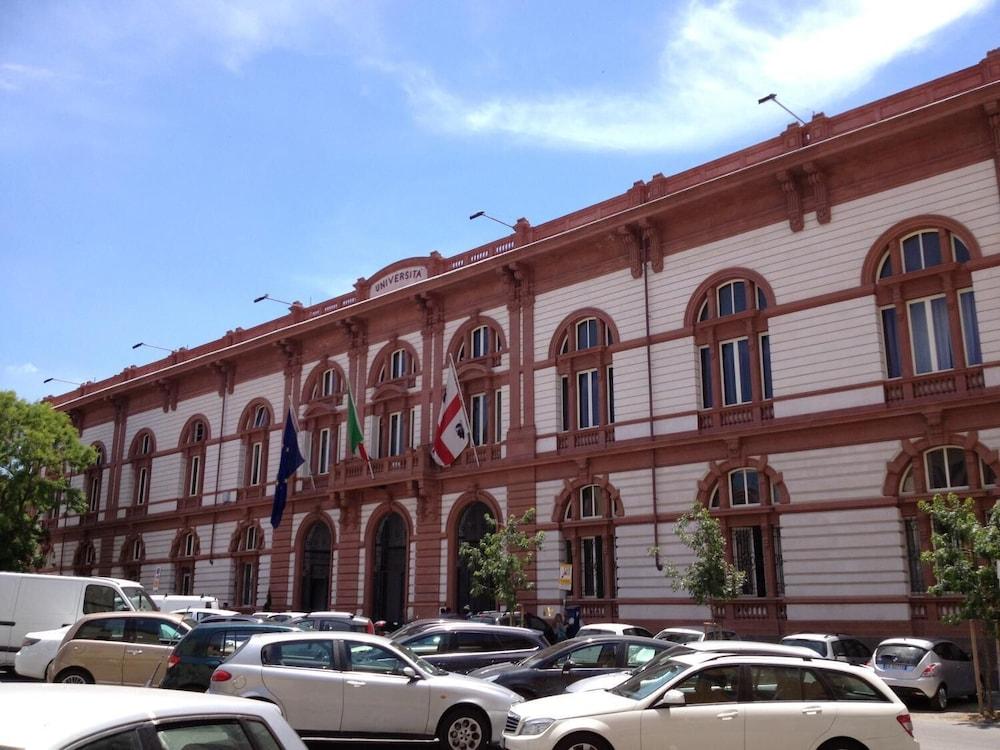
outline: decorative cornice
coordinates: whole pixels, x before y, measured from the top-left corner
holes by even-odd
[[[788,170],[780,170],[775,175],[786,198],[786,209],[790,228],[792,232],[798,232],[804,230],[804,221],[800,188],[794,175]]]
[[[639,224],[642,234],[642,238],[648,260],[654,273],[662,272],[664,265],[664,245],[663,232],[659,224],[648,219],[642,219]]]
[[[236,364],[228,360],[220,360],[209,364],[210,368],[216,373],[218,380],[218,395],[221,397],[226,393],[232,394],[235,387],[235,378]]]
[[[807,179],[813,190],[813,195],[817,220],[820,225],[831,222],[831,209],[825,173],[814,162],[806,162],[803,166]]]
[[[156,385],[160,390],[162,398],[162,409],[164,413],[177,410],[179,383],[176,379],[170,378],[156,380]]]

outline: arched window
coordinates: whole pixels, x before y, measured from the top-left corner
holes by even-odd
[[[133,477],[132,506],[132,511],[144,512],[149,502],[150,496],[152,459],[155,452],[155,443],[152,431],[145,429],[137,433],[132,442],[129,452],[129,459],[131,464]]]
[[[499,324],[491,318],[476,315],[465,322],[457,331],[448,348],[448,356],[455,361],[459,380],[469,417],[472,444],[476,446],[494,446],[494,450],[479,450],[478,455],[480,460],[500,457],[499,446],[505,439],[504,420],[506,375],[499,375],[495,373],[501,364],[501,355],[507,348],[505,335]],[[471,451],[464,454],[459,460],[468,463],[477,459]]]
[[[455,612],[461,612],[466,605],[473,613],[494,608],[496,601],[487,593],[473,595],[471,591],[473,581],[471,568],[466,559],[461,556],[460,551],[463,544],[477,546],[484,536],[495,528],[490,523],[489,518],[496,522],[495,499],[477,492],[474,499],[456,507],[449,525],[453,530],[450,545],[450,557],[454,578],[453,594],[447,603],[453,607]]]
[[[183,491],[183,498],[200,498],[203,492],[207,444],[209,433],[207,420],[199,416],[190,420],[182,432],[181,444],[185,467]]]
[[[300,596],[299,606],[305,611],[326,610],[330,607],[331,581],[332,529],[323,519],[317,518],[305,529],[301,555],[299,592]]]
[[[389,511],[378,520],[373,539],[372,556],[374,579],[372,583],[372,605],[373,619],[396,623],[402,623],[406,611],[408,555],[408,534],[406,521],[398,511]]]
[[[194,590],[193,584],[195,572],[195,559],[200,550],[198,536],[192,529],[188,528],[180,531],[177,535],[171,549],[171,557],[174,562],[175,588],[178,594],[185,595],[191,595]]]
[[[715,274],[700,286],[689,305],[689,317],[694,328],[699,372],[699,426],[703,429],[758,422],[771,418],[774,412],[770,401],[773,397],[770,336],[765,311],[773,302],[771,289],[759,275],[747,269],[733,269]]]
[[[339,426],[345,417],[337,408],[343,404],[345,378],[340,367],[324,358],[314,369],[307,379],[303,391],[304,414],[301,427],[309,437],[309,447],[308,456],[310,473],[317,487],[326,486],[338,454]]]
[[[561,509],[561,516],[558,520],[563,544],[561,561],[572,565],[573,579],[570,600],[587,600],[586,605],[591,612],[595,606],[602,608],[602,615],[609,617],[614,616],[613,600],[616,596],[614,561],[615,539],[615,520],[623,515],[621,500],[616,490],[604,483],[577,483],[557,500],[557,509]]]
[[[568,434],[559,436],[557,443],[560,449],[599,445],[613,440],[612,426],[615,420],[613,356],[611,348],[617,341],[617,334],[607,317],[595,310],[583,310],[567,318],[557,330],[551,353],[556,362],[557,378],[557,425],[559,432]],[[597,440],[593,435],[579,434],[588,430],[601,430]]]
[[[776,505],[787,502],[787,494],[780,475],[761,461],[752,460],[744,464],[729,464],[714,467],[710,475],[702,485],[706,488],[698,497],[718,519],[727,541],[727,558],[746,574],[742,594],[754,597],[779,597],[784,595],[784,578],[779,517],[774,509]]]
[[[89,539],[85,539],[79,544],[74,555],[73,566],[74,575],[81,576],[89,576],[93,575],[93,569],[96,564],[97,557],[93,542]]]
[[[270,429],[273,422],[273,414],[270,406],[265,400],[253,401],[244,411],[239,424],[240,439],[243,452],[243,486],[240,491],[243,497],[256,498],[264,496],[267,482],[267,461],[269,449]]]
[[[922,217],[902,222],[883,234],[873,247],[866,262],[866,283],[874,283],[881,329],[884,371],[887,380],[886,399],[891,402],[984,388],[980,367],[982,360],[975,296],[968,261],[980,255],[978,247],[964,228],[944,217]],[[940,373],[949,373],[943,380]]]
[[[257,608],[257,595],[259,571],[259,560],[264,543],[264,536],[258,522],[243,522],[238,528],[230,544],[230,548],[235,567],[234,600],[237,607],[251,609]]]
[[[104,471],[106,467],[106,453],[104,447],[100,443],[96,443],[92,446],[96,451],[97,455],[94,463],[85,472],[85,483],[88,506],[87,511],[88,515],[96,516],[101,506]]]
[[[400,456],[416,447],[418,440],[417,425],[420,397],[414,392],[419,363],[415,350],[407,343],[393,340],[375,358],[368,386],[375,388],[367,409],[371,417],[372,432],[370,454],[374,457],[389,457]]]
[[[124,573],[123,578],[133,581],[141,581],[141,569],[145,554],[145,548],[141,536],[137,535],[127,537],[122,549],[121,556],[121,562]]]

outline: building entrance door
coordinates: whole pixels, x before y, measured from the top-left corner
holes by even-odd
[[[328,526],[321,521],[315,521],[307,531],[303,551],[301,569],[301,608],[306,611],[319,611],[329,609],[330,591],[331,534]]]
[[[374,553],[374,587],[373,620],[384,620],[388,623],[403,623],[404,616],[407,552],[407,537],[405,523],[398,513],[391,513],[381,520],[377,532]]]
[[[485,503],[477,501],[467,506],[459,519],[456,550],[461,548],[463,542],[474,546],[492,529],[487,521],[487,516],[492,518],[492,513]],[[458,554],[456,577],[457,583],[456,590],[457,594],[456,611],[461,612],[467,604],[473,612],[493,609],[497,604],[487,595],[472,596],[471,592],[472,582],[472,575],[467,562]]]

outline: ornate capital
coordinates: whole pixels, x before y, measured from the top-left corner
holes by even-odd
[[[437,327],[443,326],[444,322],[444,316],[443,307],[440,299],[438,295],[426,292],[422,292],[415,295],[414,298],[424,317],[423,330],[425,334],[429,334]]]
[[[524,264],[519,262],[513,262],[502,266],[498,271],[501,276],[507,295],[507,305],[510,310],[529,302],[532,291],[529,268]]]
[[[350,342],[351,353],[357,355],[367,347],[367,326],[365,321],[356,317],[348,317],[339,322],[349,338]]]
[[[831,219],[831,210],[825,173],[814,162],[807,162],[802,166],[806,173],[808,182],[812,186],[817,220],[819,224],[829,223]]]
[[[800,188],[793,174],[787,170],[781,170],[775,175],[786,198],[786,207],[790,228],[794,232],[802,231],[804,227],[804,221]]]
[[[632,277],[637,279],[642,277],[642,266],[645,261],[641,236],[632,226],[620,226],[613,232],[612,239],[617,245],[618,251],[626,256]]]
[[[179,384],[177,380],[170,378],[156,380],[156,385],[160,391],[162,398],[162,409],[164,413],[176,410],[178,399]]]
[[[643,219],[640,223],[640,228],[647,258],[651,264],[651,267],[654,273],[662,272],[664,265],[664,258],[665,252],[663,234],[661,226],[647,219]]]
[[[235,363],[225,360],[213,362],[209,365],[218,377],[218,394],[220,397],[227,393],[232,394],[235,386]]]

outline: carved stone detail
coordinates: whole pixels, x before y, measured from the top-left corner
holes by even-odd
[[[786,206],[790,229],[794,232],[802,231],[804,227],[804,221],[800,188],[793,174],[787,170],[782,170],[776,173],[776,177],[786,198]]]
[[[357,355],[367,348],[367,326],[365,321],[356,317],[349,317],[339,322],[350,339],[350,347],[352,355]]]
[[[233,394],[235,386],[235,364],[229,361],[224,360],[210,363],[210,367],[215,371],[219,381],[218,390],[218,394],[221,398],[225,393]]]
[[[831,222],[831,210],[825,173],[814,162],[808,162],[802,166],[807,175],[808,182],[812,186],[817,220],[819,224],[825,224]]]
[[[161,393],[162,399],[162,409],[164,413],[171,411],[175,411],[177,407],[179,387],[179,383],[173,379],[160,379],[155,382]]]
[[[443,306],[438,295],[425,292],[417,293],[414,298],[424,317],[423,329],[424,335],[429,335],[437,328],[443,327],[444,323],[444,315]]]
[[[648,260],[654,273],[662,272],[664,265],[664,254],[665,256],[663,233],[659,225],[644,218],[640,223],[640,227],[642,234],[642,238]]]

